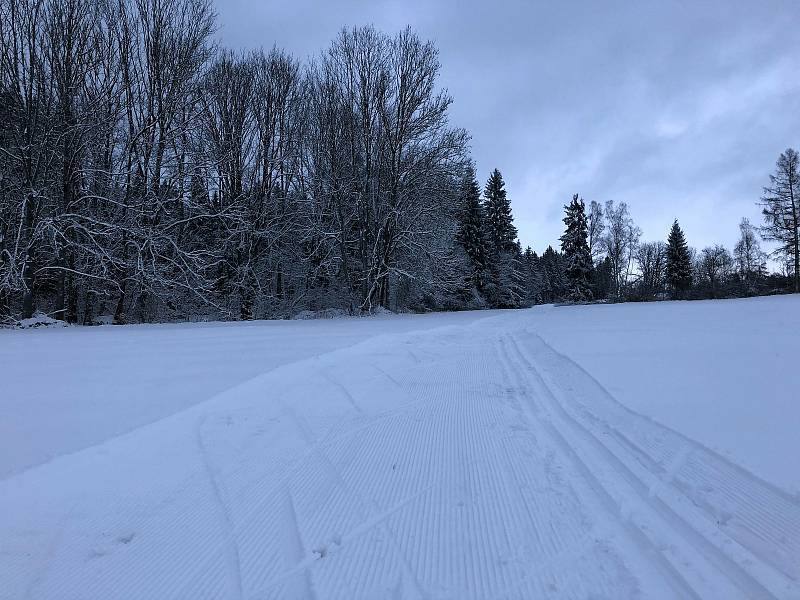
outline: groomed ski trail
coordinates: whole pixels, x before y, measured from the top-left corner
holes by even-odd
[[[623,407],[587,373],[526,327],[525,313],[508,313],[468,325],[382,337],[281,368],[183,414],[0,482],[0,582],[0,598],[201,598],[423,598],[651,598],[800,599],[800,502],[697,443]]]

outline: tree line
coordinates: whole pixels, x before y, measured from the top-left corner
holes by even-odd
[[[762,208],[763,223],[759,228],[743,217],[739,225],[739,238],[732,251],[718,244],[698,250],[690,247],[676,218],[664,241],[641,242],[641,231],[635,224],[625,203],[606,202],[604,206],[592,200],[588,209],[577,194],[565,208],[565,232],[561,239],[561,253],[549,247],[541,257],[527,248],[524,256],[530,303],[563,301],[582,302],[596,300],[628,301],[740,297],[800,291],[800,182],[798,153],[790,148],[781,154],[759,201]],[[768,272],[767,263],[770,254],[761,249],[760,239],[778,243],[771,254],[780,267],[780,272]]]
[[[459,270],[465,263],[456,241],[458,202],[470,162],[467,132],[447,123],[451,96],[436,87],[440,66],[436,48],[407,29],[391,36],[369,27],[344,30],[317,59],[302,63],[280,49],[238,53],[214,45],[215,16],[208,0],[0,0],[0,314],[7,318],[28,317],[39,310],[70,322],[89,323],[104,314],[119,322],[201,318],[265,318],[330,307],[356,312],[377,308],[415,309],[435,300],[437,307],[456,306],[463,300]]]
[[[691,252],[677,229],[667,243],[642,244],[625,203],[585,204],[577,195],[567,206],[560,251],[549,248],[541,255],[521,248],[502,174],[494,169],[481,189],[469,152],[469,133],[449,123],[450,95],[436,85],[440,69],[437,48],[407,29],[390,36],[371,27],[344,29],[317,58],[302,62],[280,49],[234,52],[214,44],[215,16],[209,0],[0,0],[0,320],[12,321],[42,312],[71,323],[270,318],[332,308],[355,314],[377,309],[426,310],[529,306],[541,302],[655,298],[665,295],[729,294],[734,277],[744,294],[778,285],[766,274],[754,227],[743,221],[742,239],[733,256],[720,246]],[[787,150],[764,198],[765,232],[787,252],[794,248],[794,276],[797,272],[797,214],[786,213],[797,192],[797,154]]]

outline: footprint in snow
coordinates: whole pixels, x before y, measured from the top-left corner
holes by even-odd
[[[329,548],[329,544],[325,543],[318,546],[312,550],[312,554],[314,554],[318,560],[326,557],[333,548]],[[336,547],[341,546],[342,540],[340,535],[336,533],[329,538],[329,543]]]
[[[127,534],[117,537],[116,540],[119,543],[127,545],[128,544],[133,540],[135,536],[135,532],[129,532],[131,533]]]

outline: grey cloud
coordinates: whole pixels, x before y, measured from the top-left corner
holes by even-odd
[[[303,58],[321,53],[342,26],[373,24],[390,32],[409,24],[421,35],[436,42],[442,58],[442,83],[454,97],[451,121],[471,131],[473,152],[482,178],[495,166],[503,171],[523,242],[541,250],[561,234],[561,207],[577,190],[588,200],[625,200],[647,239],[663,239],[674,216],[684,223],[690,243],[699,247],[719,241],[731,246],[739,233],[736,226],[742,215],[760,221],[755,203],[780,151],[799,142],[800,124],[800,5],[793,1],[739,2],[455,2],[376,2],[356,1],[336,2],[235,0],[218,3],[221,42],[233,47],[280,46]]]

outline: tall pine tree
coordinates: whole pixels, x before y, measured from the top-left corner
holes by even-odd
[[[517,236],[517,230],[513,223],[513,216],[502,176],[498,169],[494,169],[487,182],[484,192],[484,202],[487,230],[490,243],[496,253],[513,251]]]
[[[566,292],[565,262],[563,256],[552,248],[552,246],[548,246],[540,259],[540,268],[543,275],[543,301],[549,303],[559,301],[565,298]]]
[[[495,169],[490,176],[484,189],[484,202],[485,228],[489,251],[487,265],[492,278],[487,288],[489,299],[494,306],[509,308],[519,306],[521,299],[519,292],[521,279],[520,270],[520,251],[517,241],[517,230],[513,223],[513,216],[500,170]]]
[[[528,246],[524,251],[522,260],[524,283],[524,304],[527,306],[532,306],[543,302],[544,282],[544,276],[537,253]]]
[[[484,231],[484,221],[483,208],[480,201],[480,190],[473,167],[469,167],[465,176],[462,189],[461,208],[459,216],[459,227],[457,235],[457,240],[470,260],[472,275],[472,282],[478,292],[484,293],[484,282],[488,251]]]
[[[567,281],[567,299],[574,302],[581,302],[591,300],[592,296],[591,284],[593,265],[588,243],[588,230],[584,202],[575,194],[571,202],[564,207],[566,214],[563,220],[566,227],[565,233],[560,237],[562,250],[566,263],[565,273]]]
[[[682,297],[691,288],[692,282],[692,270],[691,257],[687,243],[684,234],[679,225],[677,220],[675,220],[668,236],[666,269],[667,275],[667,281],[673,293],[673,297]]]
[[[606,255],[602,260],[598,261],[593,274],[593,295],[595,299],[608,299],[613,287],[613,281],[614,277],[612,260]]]

